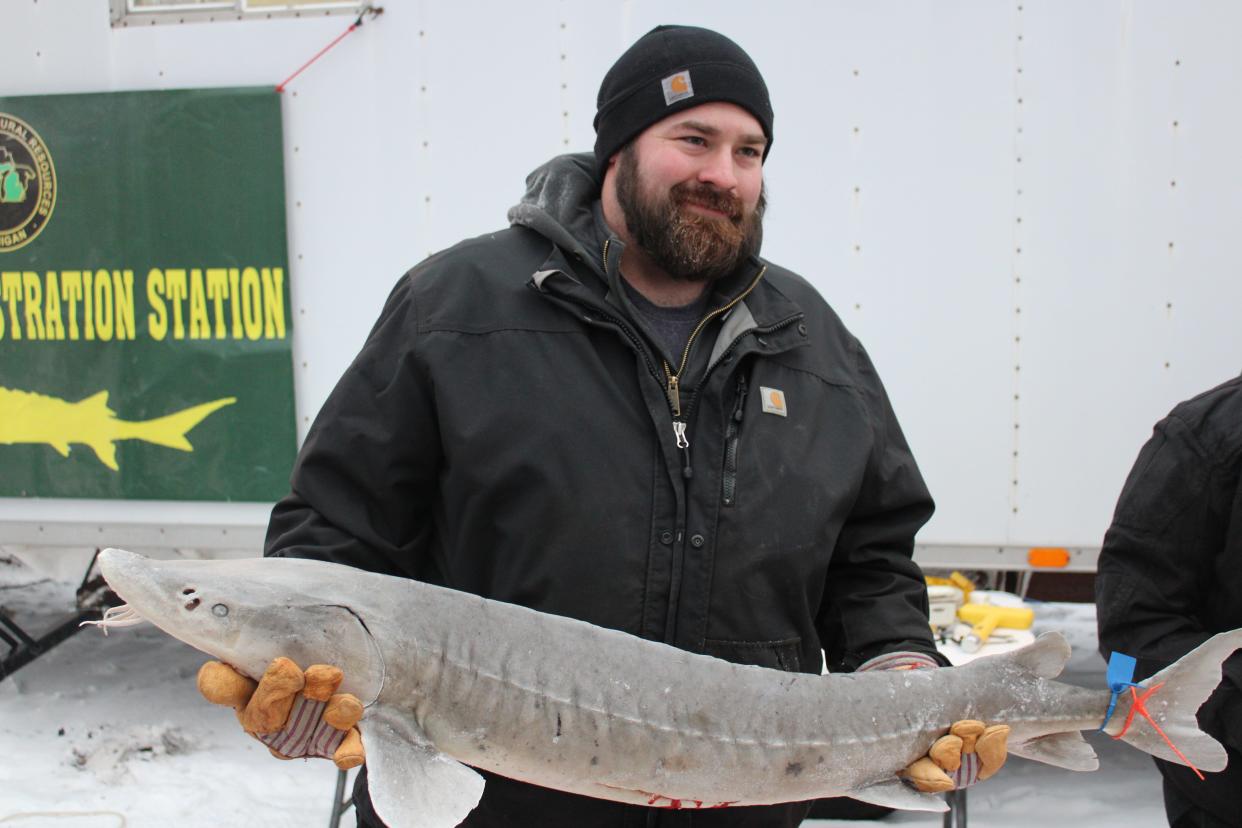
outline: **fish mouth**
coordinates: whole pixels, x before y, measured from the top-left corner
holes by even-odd
[[[106,634],[110,629],[134,626],[148,621],[163,629],[160,619],[167,613],[160,610],[167,601],[161,597],[165,590],[158,570],[153,566],[156,562],[141,555],[117,548],[106,548],[99,553],[97,561],[100,571],[109,587],[124,603],[120,606],[107,608],[99,621],[83,622],[83,626],[89,625],[99,627]]]
[[[141,555],[117,548],[107,548],[99,553],[97,562],[104,579],[112,590],[125,602],[126,618],[115,617],[110,620],[115,625],[131,621],[135,615],[142,621],[141,613],[153,609],[153,599],[156,595],[157,579],[154,574],[151,560]]]

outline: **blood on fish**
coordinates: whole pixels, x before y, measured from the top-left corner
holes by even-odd
[[[644,791],[637,792],[649,797],[647,806],[661,807],[673,810],[679,810],[691,803],[696,810],[704,807],[704,800],[684,800]],[[710,808],[722,808],[734,805],[737,801],[726,801],[706,806]],[[663,799],[667,804],[659,804]]]

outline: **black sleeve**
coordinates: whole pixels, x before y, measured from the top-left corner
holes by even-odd
[[[291,493],[274,507],[267,534],[264,555],[311,558],[341,563],[376,572],[435,580],[428,554],[441,451],[431,390],[416,355],[417,321],[411,297],[412,273],[399,281],[361,351],[339,381],[321,409],[296,460],[291,479]]]
[[[1105,658],[1114,650],[1137,658],[1136,680],[1145,678],[1173,662],[1218,632],[1204,623],[1204,613],[1212,590],[1217,557],[1223,554],[1234,492],[1224,492],[1221,482],[1229,477],[1216,468],[1216,461],[1182,420],[1173,415],[1157,424],[1153,437],[1144,445],[1120,495],[1113,521],[1105,537],[1098,567],[1096,591],[1100,649]],[[1218,720],[1213,731],[1242,748],[1242,695],[1238,691],[1242,662],[1236,655],[1226,662],[1224,684],[1201,711],[1200,721]]]
[[[843,527],[828,570],[824,602],[817,623],[830,671],[851,671],[872,657],[903,650],[927,654],[943,666],[948,661],[936,651],[930,632],[927,591],[923,573],[912,559],[915,535],[933,513],[934,505],[879,378],[861,346],[857,346],[863,408],[872,423],[874,446],[857,499]]]

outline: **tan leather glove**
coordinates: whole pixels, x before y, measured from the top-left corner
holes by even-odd
[[[200,670],[197,681],[199,691],[211,703],[233,707],[244,730],[267,746],[274,756],[284,759],[310,757],[331,758],[342,771],[363,764],[365,753],[356,725],[363,713],[363,706],[355,696],[336,692],[343,678],[342,670],[328,665],[312,665],[304,672],[290,659],[281,657],[273,660],[258,683],[221,662],[206,662]]]
[[[909,765],[901,774],[922,792],[935,793],[967,787],[992,776],[1004,765],[1007,757],[1007,740],[1010,730],[1008,725],[985,726],[983,722],[975,720],[961,720],[952,725],[948,734],[939,738],[930,748],[928,754]]]

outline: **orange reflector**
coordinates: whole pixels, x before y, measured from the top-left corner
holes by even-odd
[[[1059,547],[1038,547],[1029,549],[1028,562],[1032,567],[1062,568],[1068,565],[1070,556],[1068,549]]]

